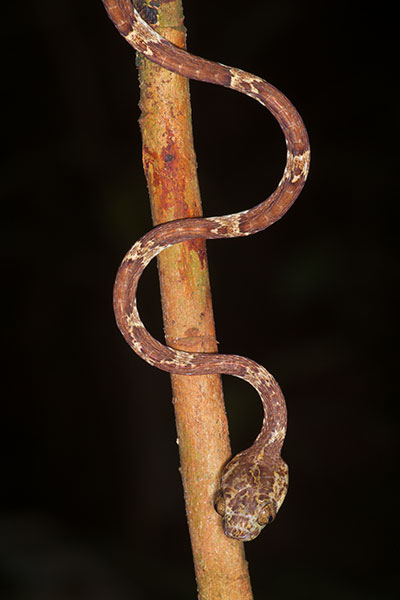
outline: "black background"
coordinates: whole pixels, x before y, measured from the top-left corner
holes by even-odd
[[[3,77],[5,98],[2,185],[4,191],[2,239],[5,251],[3,324],[8,361],[3,386],[0,564],[2,598],[22,600],[196,598],[196,592],[182,494],[168,377],[135,358],[115,327],[111,303],[113,281],[120,260],[132,243],[152,226],[141,162],[137,77],[134,52],[115,31],[99,0],[80,2],[33,0],[7,7]],[[282,221],[255,237],[208,243],[219,350],[249,356],[267,367],[278,378],[287,398],[290,423],[283,453],[291,472],[290,492],[276,522],[246,548],[256,599],[366,599],[395,597],[397,578],[391,546],[397,538],[396,458],[397,404],[392,383],[395,347],[396,260],[394,198],[388,194],[388,181],[397,163],[380,138],[382,129],[396,122],[396,111],[384,92],[384,68],[373,56],[374,39],[364,46],[358,41],[359,18],[351,24],[345,4],[291,0],[258,0],[243,4],[186,1],[184,7],[190,52],[261,75],[287,94],[304,118],[312,144],[311,175],[300,198]],[[205,215],[218,215],[245,209],[263,200],[279,181],[285,158],[284,142],[277,125],[260,105],[231,91],[192,82],[193,126]],[[261,410],[255,393],[239,380],[223,378],[234,452],[250,444],[260,428]],[[139,294],[142,317],[155,336],[163,337],[155,265],[144,275]],[[382,31],[376,19],[371,31]]]

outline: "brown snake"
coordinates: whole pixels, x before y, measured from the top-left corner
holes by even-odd
[[[310,155],[308,137],[301,118],[291,103],[279,90],[260,78],[243,71],[194,56],[163,39],[142,19],[129,0],[102,0],[109,16],[122,36],[139,52],[162,67],[192,79],[213,83],[239,91],[255,99],[268,109],[277,120],[284,134],[287,147],[287,162],[282,178],[276,189],[265,201],[251,209],[235,214],[219,217],[180,219],[157,226],[141,238],[126,255],[117,274],[114,290],[114,308],[117,324],[127,342],[138,355],[152,365],[167,372],[184,375],[227,374],[244,379],[256,389],[262,401],[264,416],[261,431],[252,446],[236,455],[223,469],[218,493],[215,499],[215,508],[223,518],[224,533],[229,537],[244,541],[253,540],[266,524],[273,520],[286,495],[288,483],[288,469],[280,454],[286,431],[286,404],[279,385],[267,370],[250,359],[235,355],[184,352],[165,346],[151,336],[142,323],[137,310],[136,294],[139,278],[150,261],[165,249],[175,244],[196,238],[216,239],[246,236],[263,230],[281,218],[292,205],[303,188],[308,172]]]

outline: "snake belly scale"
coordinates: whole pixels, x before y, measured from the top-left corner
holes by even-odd
[[[161,37],[142,19],[129,0],[102,0],[107,12],[119,32],[138,52],[159,65],[188,78],[216,84],[242,92],[261,103],[277,120],[285,136],[287,151],[286,167],[277,188],[265,201],[250,209],[239,213],[218,217],[181,219],[157,226],[136,242],[126,255],[118,271],[114,288],[114,310],[118,326],[128,344],[143,359],[155,367],[171,373],[186,375],[215,374],[228,374],[244,379],[256,389],[262,402],[264,415],[261,431],[251,447],[239,453],[223,468],[218,493],[215,499],[215,508],[222,517],[224,532],[228,537],[244,541],[253,540],[266,524],[274,519],[286,495],[288,483],[288,469],[280,454],[286,431],[286,404],[279,385],[267,370],[250,359],[235,355],[183,352],[163,345],[149,334],[139,316],[136,301],[137,284],[143,271],[150,261],[165,249],[177,243],[197,238],[216,239],[246,236],[263,230],[281,218],[292,205],[303,188],[309,169],[310,153],[307,133],[301,118],[289,100],[276,88],[262,79],[241,70],[200,58],[176,47]]]

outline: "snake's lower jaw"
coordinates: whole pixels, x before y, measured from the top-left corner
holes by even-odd
[[[229,528],[224,526],[224,532],[226,536],[232,539],[239,541],[245,542],[254,540],[261,532],[264,526],[260,526],[257,531],[251,530],[253,531],[245,531],[238,529],[239,530]]]

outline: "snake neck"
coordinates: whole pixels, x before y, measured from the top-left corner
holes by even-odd
[[[283,394],[279,385],[275,379],[265,368],[251,360],[246,358],[239,357],[242,368],[245,366],[244,372],[238,376],[245,380],[253,386],[258,393],[262,402],[263,410],[263,420],[261,429],[253,445],[253,448],[258,460],[262,462],[264,456],[275,456],[279,458],[286,433],[287,421],[287,413],[285,400]]]

